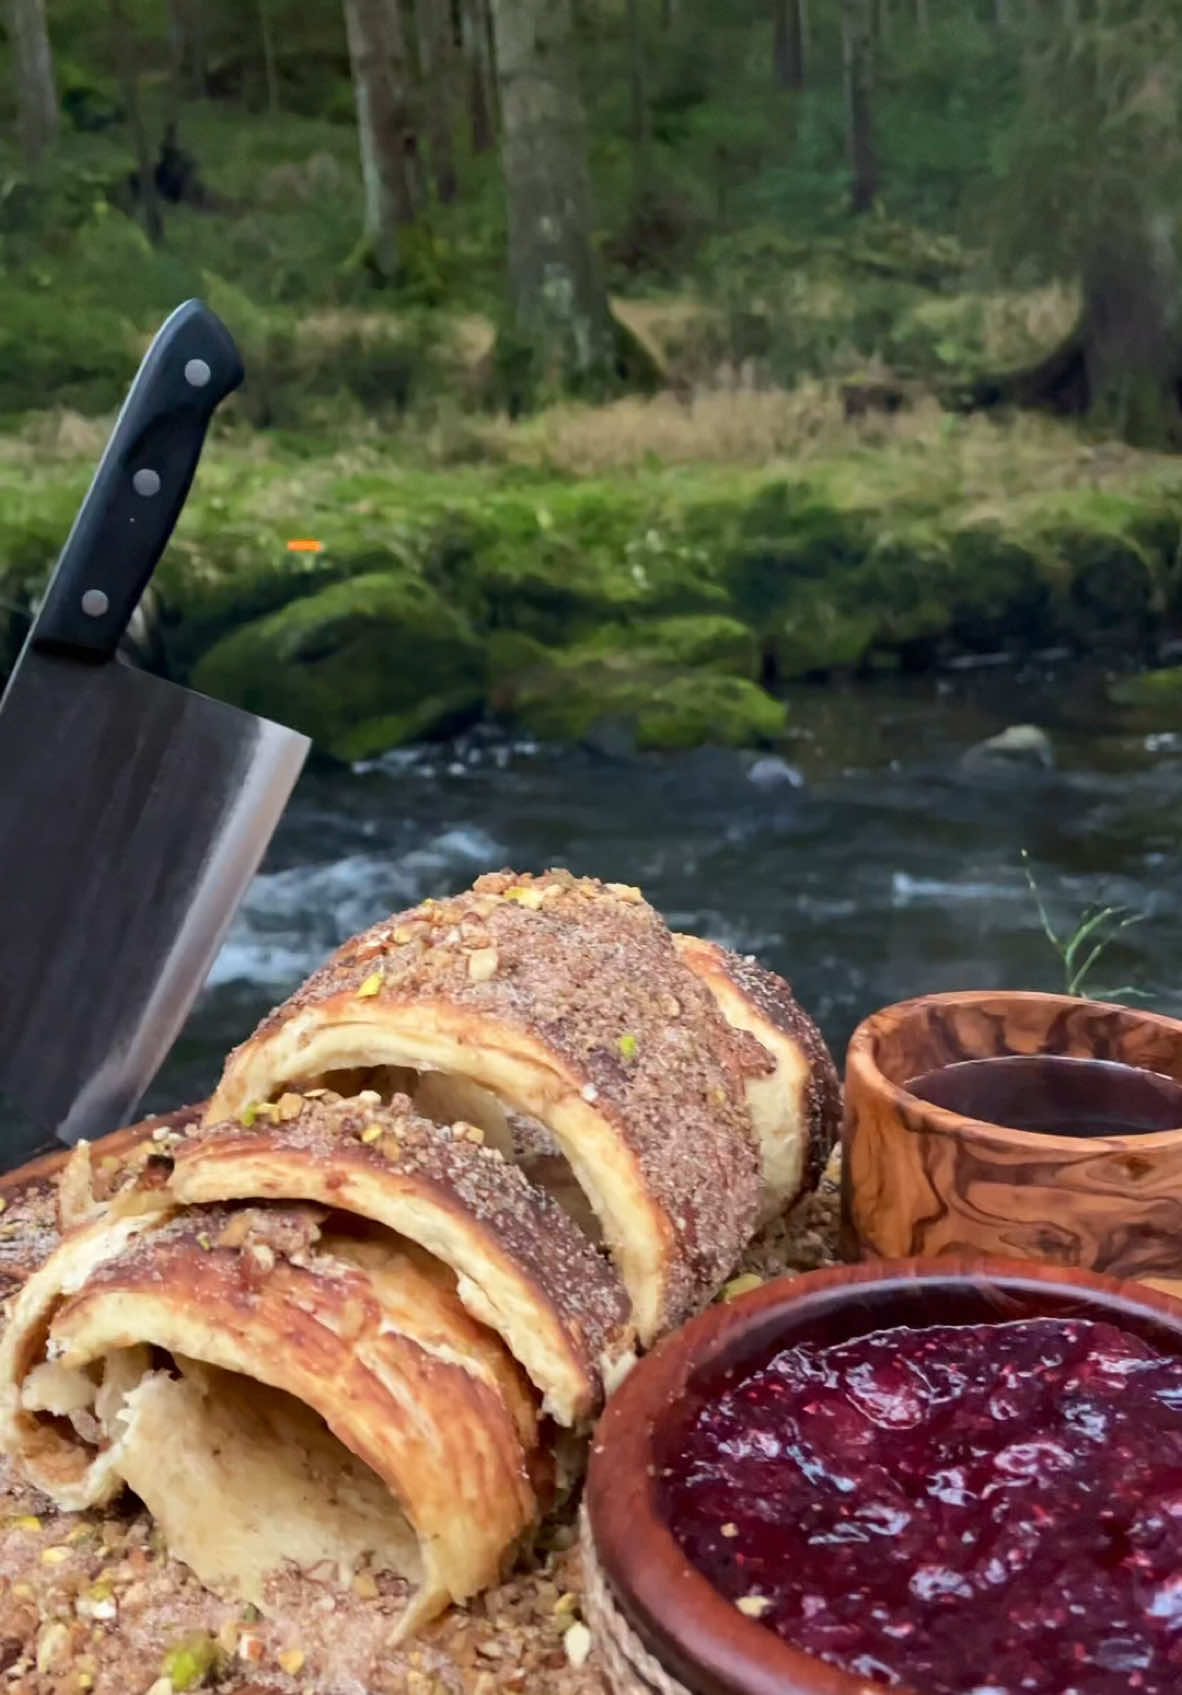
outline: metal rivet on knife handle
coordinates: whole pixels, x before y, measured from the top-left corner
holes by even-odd
[[[161,478],[155,470],[150,468],[142,468],[134,473],[132,481],[135,492],[140,495],[146,497],[154,496],[159,490],[161,486]]]
[[[212,373],[209,364],[203,359],[196,358],[188,360],[184,368],[184,375],[186,382],[195,387],[204,387],[209,383]]]
[[[89,617],[96,618],[104,616],[107,612],[109,607],[109,599],[105,592],[99,589],[88,589],[81,597],[81,610]]]

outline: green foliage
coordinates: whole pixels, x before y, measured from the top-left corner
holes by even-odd
[[[1088,265],[1098,249],[1117,250],[1127,243],[1129,263],[1135,263],[1147,227],[1163,215],[1175,222],[1182,193],[1182,0],[1089,0],[1073,27],[1065,28],[1055,8],[1030,7],[1024,14],[1024,97],[1014,123],[998,133],[993,152],[1001,196],[992,235],[998,258],[1013,268],[1040,266],[1046,274],[1073,276]]]
[[[1025,874],[1044,935],[1061,962],[1064,979],[1064,992],[1071,996],[1083,996],[1088,979],[1101,958],[1125,930],[1143,921],[1146,915],[1133,913],[1128,908],[1117,905],[1098,905],[1087,908],[1069,936],[1061,937],[1054,928],[1032,870],[1028,853],[1023,849],[1022,857]],[[1135,987],[1125,985],[1117,988],[1090,991],[1092,998],[1110,1001],[1132,998],[1143,998]]]

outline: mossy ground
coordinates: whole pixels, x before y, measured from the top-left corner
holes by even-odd
[[[1071,429],[1028,419],[1002,424],[947,416],[928,403],[888,420],[844,422],[835,388],[817,384],[796,392],[708,393],[689,407],[683,458],[634,451],[647,432],[664,441],[672,398],[554,412],[515,426],[494,418],[467,420],[463,453],[452,433],[384,436],[361,427],[328,443],[256,431],[240,419],[216,428],[172,546],[158,573],[166,647],[176,673],[250,708],[298,723],[339,756],[357,758],[491,710],[547,736],[587,736],[601,722],[622,723],[641,746],[774,742],[785,721],[768,689],[794,677],[919,662],[967,648],[1069,646],[1140,651],[1182,613],[1182,462],[1084,441]],[[106,421],[45,414],[0,444],[0,594],[12,606],[29,603],[65,534],[102,440]],[[749,451],[711,459],[709,442],[720,427]],[[772,408],[782,425],[771,439],[757,426]],[[290,541],[316,541],[320,551],[288,551]]]

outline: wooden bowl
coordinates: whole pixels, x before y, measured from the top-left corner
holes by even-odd
[[[616,1695],[881,1695],[881,1687],[806,1655],[736,1609],[686,1559],[664,1523],[656,1500],[655,1479],[703,1403],[727,1383],[727,1374],[755,1369],[782,1348],[807,1341],[827,1345],[900,1325],[969,1324],[1051,1316],[1099,1319],[1134,1333],[1162,1351],[1182,1355],[1182,1305],[1156,1292],[1089,1273],[1017,1263],[947,1259],[843,1267],[777,1280],[728,1305],[716,1306],[668,1338],[632,1371],[609,1403],[593,1440],[583,1524],[587,1601],[600,1653]],[[896,1685],[892,1695],[911,1695]]]
[[[983,1122],[917,1099],[902,1086],[906,1080],[959,1061],[1007,1055],[1051,1054],[1112,1060],[1182,1080],[1182,1022],[1128,1007],[1039,993],[967,992],[923,997],[878,1011],[856,1030],[847,1053],[843,1142],[843,1245],[849,1257],[984,1253],[1092,1268],[1120,1276],[1168,1280],[1182,1277],[1182,1130],[1085,1138],[1034,1133]]]

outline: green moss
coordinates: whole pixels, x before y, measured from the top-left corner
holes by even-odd
[[[878,628],[878,619],[872,611],[843,610],[822,594],[814,593],[806,597],[802,595],[799,606],[788,610],[771,634],[770,650],[778,677],[789,679],[817,672],[856,669],[872,647]]]
[[[1109,686],[1110,698],[1118,705],[1154,709],[1166,709],[1174,719],[1182,715],[1182,665],[1143,672],[1120,680]]]
[[[759,669],[759,644],[752,630],[736,618],[715,614],[696,614],[601,626],[581,647],[581,652],[590,655],[627,654],[635,663],[698,669],[755,678]]]
[[[518,723],[546,740],[584,740],[609,725],[627,734],[641,750],[674,750],[704,745],[751,746],[774,742],[783,734],[787,720],[787,708],[745,678],[706,673],[663,670],[619,659],[563,658],[546,672],[527,681],[517,695],[512,714]]]
[[[453,717],[465,700],[478,707],[485,693],[485,663],[480,643],[465,620],[419,576],[389,572],[362,576],[331,586],[250,623],[219,641],[197,666],[192,680],[198,689],[300,729],[337,757],[354,758],[389,745],[397,725],[410,726],[420,736],[435,727],[425,703],[436,702],[440,718]]]
[[[394,748],[430,738],[437,738],[454,733],[478,716],[483,703],[481,695],[470,687],[449,693],[428,696],[403,712],[386,714],[366,719],[336,737],[332,750],[336,758],[349,762],[368,759]]]

